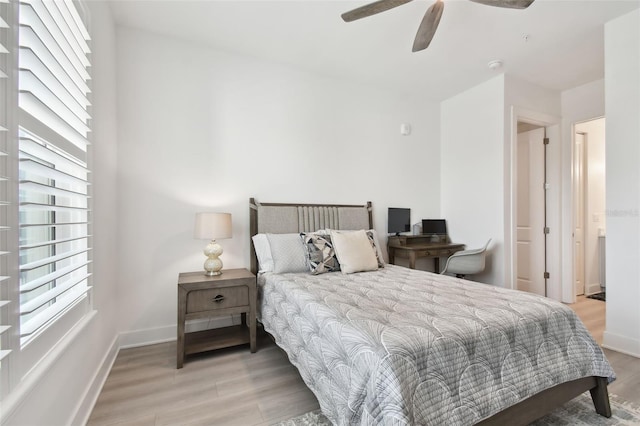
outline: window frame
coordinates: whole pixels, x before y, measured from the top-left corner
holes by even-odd
[[[93,308],[91,250],[93,246],[91,215],[93,207],[91,182],[92,152],[91,146],[92,136],[90,130],[86,137],[87,147],[85,160],[88,171],[86,240],[89,248],[89,254],[87,291],[71,303],[46,326],[34,333],[32,337],[22,343],[20,338],[19,227],[19,130],[21,111],[19,104],[19,15],[20,3],[40,0],[0,0],[0,12],[6,12],[9,28],[4,36],[0,31],[0,40],[6,43],[7,51],[8,75],[3,106],[6,123],[7,187],[9,206],[4,207],[7,211],[7,222],[12,226],[5,234],[5,247],[0,247],[0,251],[6,250],[10,253],[0,256],[1,275],[6,273],[10,278],[0,285],[0,300],[9,300],[9,305],[0,308],[0,325],[7,325],[11,328],[0,336],[0,350],[7,349],[11,352],[0,361],[0,399],[3,403],[2,419],[9,416],[12,411],[37,383],[37,379],[47,373],[95,316]],[[76,0],[64,0],[74,5],[88,35],[90,31],[88,10],[84,4]],[[92,115],[90,103],[86,114]],[[87,59],[91,63],[91,53],[87,53]],[[90,90],[92,85],[90,80],[86,82]],[[90,118],[86,126],[92,128]],[[91,92],[86,96],[91,103]],[[91,48],[91,40],[86,42]]]

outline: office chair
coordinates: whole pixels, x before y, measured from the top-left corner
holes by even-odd
[[[440,274],[444,274],[447,272],[454,275],[459,278],[465,278],[466,275],[476,274],[482,272],[485,267],[485,263],[486,251],[492,240],[491,237],[487,242],[484,247],[477,249],[465,250],[454,253],[448,258],[444,269]]]

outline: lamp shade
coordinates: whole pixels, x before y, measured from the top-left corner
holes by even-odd
[[[206,239],[210,240],[232,238],[232,223],[231,214],[227,213],[222,213],[202,212],[196,214],[194,233],[194,238],[199,239]]]

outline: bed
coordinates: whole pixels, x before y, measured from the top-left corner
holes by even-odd
[[[526,424],[589,389],[597,413],[611,417],[607,384],[616,378],[602,351],[570,308],[539,296],[391,265],[354,273],[331,272],[312,274],[307,270],[284,267],[278,254],[273,265],[258,274],[259,294],[259,317],[264,328],[286,353],[316,397],[325,416],[336,425],[359,424]],[[364,205],[337,205],[262,203],[250,199],[250,235],[269,236],[274,254],[280,242],[302,232],[304,237],[326,229],[342,231],[372,229],[371,202]],[[252,243],[252,271],[259,272],[255,249]],[[369,234],[373,252],[379,252],[379,242]],[[332,269],[330,264],[320,267]]]

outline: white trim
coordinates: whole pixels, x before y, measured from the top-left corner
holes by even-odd
[[[585,295],[587,295],[599,293],[602,291],[601,284],[598,282],[594,283],[592,283],[586,284],[585,289]]]
[[[603,342],[602,347],[618,352],[638,358],[640,358],[640,340],[634,339],[629,338],[625,336],[615,334],[611,332],[605,330],[603,334]]]
[[[21,406],[28,398],[31,393],[43,379],[53,368],[60,358],[67,350],[70,346],[96,316],[97,311],[94,310],[89,312],[68,331],[51,350],[18,384],[1,403],[1,411],[0,424],[5,424],[5,421],[11,417],[17,408]]]
[[[132,348],[155,344],[168,342],[176,340],[176,326],[166,326],[162,327],[152,328],[147,329],[124,332],[119,335],[120,341],[120,349]]]
[[[565,187],[566,192],[562,199],[562,222],[571,225],[563,232],[562,247],[563,258],[569,260],[562,263],[562,302],[571,304],[576,302],[575,274],[575,247],[573,235],[576,225],[574,211],[574,183],[575,178],[573,169],[575,152],[575,142],[576,126],[581,124],[600,119],[605,119],[605,115],[601,115],[592,118],[580,119],[568,124],[570,131],[570,141],[569,146],[563,148],[562,171],[564,182],[568,172],[569,178],[569,188]],[[585,294],[589,294],[589,286],[585,285]],[[599,289],[593,292],[599,292]]]
[[[109,348],[98,367],[91,382],[89,383],[83,396],[73,411],[74,415],[71,424],[84,425],[87,423],[99,396],[111,370],[119,352],[120,348],[118,335],[116,335],[113,340]]]
[[[120,349],[130,348],[143,346],[174,341],[177,339],[177,325],[166,326],[137,330],[121,333],[119,336]],[[218,328],[240,324],[240,316],[235,316],[217,317],[192,321],[187,324],[187,332],[199,331],[211,328]]]
[[[165,326],[121,333],[115,337],[109,349],[98,366],[93,378],[87,387],[83,397],[74,411],[72,424],[86,424],[90,416],[120,350],[168,342],[176,340],[176,326]],[[240,315],[223,317],[215,317],[189,322],[186,327],[189,332],[240,324]]]

